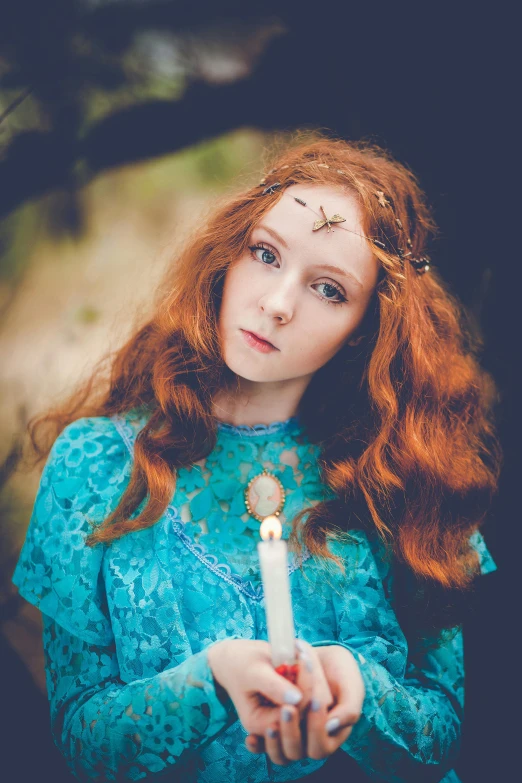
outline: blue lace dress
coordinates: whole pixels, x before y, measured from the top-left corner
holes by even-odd
[[[217,693],[207,659],[208,646],[224,638],[267,639],[267,633],[256,548],[260,523],[247,514],[243,493],[248,480],[268,467],[278,475],[287,492],[282,518],[285,539],[295,512],[324,498],[317,465],[318,447],[310,444],[296,419],[253,428],[219,424],[217,446],[205,460],[179,471],[175,494],[168,510],[156,524],[103,546],[85,547],[85,536],[115,508],[130,477],[134,439],[146,420],[135,414],[120,418],[85,418],[70,424],[56,440],[43,473],[27,535],[13,578],[22,596],[43,613],[46,674],[54,740],[78,779],[135,780],[147,778],[200,783],[283,781],[301,778],[320,768],[325,761],[304,759],[284,767],[272,765],[266,755],[252,755],[244,745],[246,735],[231,701]],[[408,644],[393,610],[393,567],[387,564],[378,543],[360,531],[353,531],[331,546],[347,565],[345,575],[305,552],[291,556],[289,568],[297,636],[315,645],[341,644],[352,652],[359,665],[366,688],[362,716],[342,748],[375,781],[459,781],[452,767],[458,754],[463,705],[463,644],[459,626],[430,652]],[[471,541],[479,553],[484,574],[497,568],[478,532]]]

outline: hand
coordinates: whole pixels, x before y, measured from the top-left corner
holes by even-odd
[[[241,722],[248,733],[263,736],[270,725],[278,721],[281,705],[293,705],[292,709],[298,714],[310,703],[311,694],[305,692],[275,672],[272,664],[270,644],[261,640],[240,640],[230,639],[217,643],[208,649],[208,661],[216,683],[226,690],[233,702]],[[268,706],[264,700],[270,700]]]
[[[365,694],[365,689],[358,665],[353,656],[346,648],[336,645],[313,648],[302,642],[301,663],[307,660],[313,669],[312,673],[314,681],[312,701],[304,721],[300,721],[297,711],[291,707],[284,707],[280,712],[280,720],[269,727],[263,736],[250,736],[246,738],[246,746],[254,753],[266,752],[274,763],[284,765],[301,758],[322,759],[334,753],[349,736],[353,726],[359,719]],[[333,698],[329,701],[321,696],[323,677]]]

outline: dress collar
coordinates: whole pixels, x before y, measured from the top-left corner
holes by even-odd
[[[274,435],[280,435],[289,433],[298,434],[303,430],[298,418],[294,416],[282,421],[277,421],[267,425],[263,424],[259,424],[251,426],[247,425],[234,425],[217,420],[218,431],[225,435],[240,437],[264,437]]]

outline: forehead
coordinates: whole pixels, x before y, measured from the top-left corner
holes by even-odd
[[[350,235],[359,244],[364,246],[367,240],[356,234],[364,234],[362,223],[362,211],[354,194],[326,185],[294,185],[285,189],[281,197],[268,211],[260,222],[265,225],[270,225],[276,222],[280,228],[286,225],[288,232],[304,231],[308,239],[317,240],[324,245],[324,235],[330,234],[330,241],[337,235],[338,243],[348,243]],[[334,227],[334,232],[328,232],[326,227],[313,233],[312,229],[315,221],[324,218],[322,209],[328,217],[338,214],[345,218],[345,222]],[[307,207],[297,202],[296,198],[306,202]]]
[[[345,212],[349,212],[351,217],[359,221],[362,221],[362,212],[355,193],[331,185],[315,184],[297,184],[289,187],[284,190],[283,196],[274,206],[271,211],[276,211],[278,207],[283,209],[288,200],[284,195],[293,197],[299,197],[306,201],[308,205],[317,211],[321,205],[325,208],[344,209]]]

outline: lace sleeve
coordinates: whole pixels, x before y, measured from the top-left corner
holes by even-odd
[[[105,546],[86,547],[85,542],[92,525],[103,521],[115,507],[129,477],[129,460],[124,444],[111,421],[101,416],[74,421],[57,438],[44,469],[25,541],[12,579],[23,597],[40,609],[44,618],[44,650],[54,738],[74,774],[80,779],[117,780],[138,780],[173,765],[178,768],[198,762],[195,752],[238,716],[227,697],[219,698],[207,660],[207,648],[156,674],[131,681],[120,677],[115,637],[109,611],[103,569]],[[147,651],[142,648],[139,653],[146,659]]]
[[[207,660],[207,648],[175,667],[148,678],[125,684],[121,683],[114,643],[107,646],[91,644],[70,633],[44,613],[44,629],[43,634],[47,687],[51,710],[51,724],[54,740],[74,775],[81,780],[138,780],[175,764],[182,779],[184,769],[194,763],[193,752],[200,749],[237,718],[231,701],[226,696],[222,702],[217,694]]]
[[[354,654],[359,665],[366,690],[366,694],[361,717],[342,749],[356,759],[366,772],[388,783],[415,783],[419,780],[438,782],[457,760],[460,747],[461,722],[463,717],[463,668],[462,635],[459,629],[452,639],[426,655],[421,665],[410,663],[405,678],[394,678],[383,663],[378,663],[369,649],[367,658],[353,643],[342,644]],[[386,639],[375,637],[370,648],[386,650]]]
[[[377,780],[389,783],[412,783],[438,781],[450,770],[458,757],[464,701],[463,681],[464,675],[462,634],[460,628],[454,628],[436,648],[410,651],[391,605],[386,596],[377,564],[362,532],[356,574],[347,591],[334,599],[339,620],[339,637],[336,641],[320,642],[315,645],[340,644],[352,653],[359,666],[366,690],[361,717],[342,749],[354,758],[365,772]]]
[[[64,429],[55,442],[44,467],[26,536],[12,580],[22,596],[73,634],[93,644],[109,644],[113,637],[101,575],[105,546],[87,547],[84,542],[92,529],[91,525],[101,523],[114,509],[129,479],[129,462],[124,445],[111,421],[103,416],[77,420]]]

